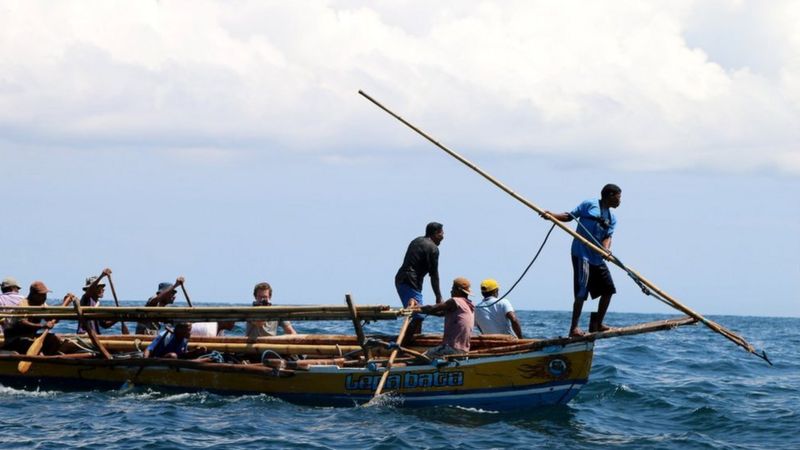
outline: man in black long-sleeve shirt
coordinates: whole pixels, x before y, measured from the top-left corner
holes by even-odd
[[[444,238],[443,224],[432,222],[426,226],[425,236],[418,237],[411,241],[406,252],[403,263],[395,277],[395,285],[399,296],[404,307],[422,306],[423,302],[422,288],[425,275],[430,274],[432,288],[436,298],[436,304],[441,303],[442,299],[439,282],[438,264],[439,252],[438,246]],[[415,313],[407,331],[407,336],[411,338],[421,332],[423,316]]]

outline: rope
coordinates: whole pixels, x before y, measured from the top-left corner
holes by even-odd
[[[606,249],[611,257],[612,255],[619,264],[619,267],[626,272],[629,277],[637,284],[645,295],[652,296],[663,303],[669,306],[673,304],[657,293],[654,292],[650,289],[641,281],[639,277],[634,274],[617,256],[612,254],[610,250]],[[582,228],[585,232],[587,237],[591,239],[595,245],[601,248],[604,248],[602,244],[598,242],[593,233],[588,230],[577,217],[575,217],[571,212],[568,213],[571,218],[577,222],[579,228]]]
[[[488,308],[494,305],[507,297],[514,289],[524,277],[532,266],[540,254],[544,247],[549,237],[556,225],[554,223],[549,230],[546,235],[543,241],[535,255],[531,261],[517,280],[506,293],[499,298],[493,302],[489,304],[482,304],[476,305],[476,307],[483,308]]]

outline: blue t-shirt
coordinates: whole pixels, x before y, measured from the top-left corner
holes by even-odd
[[[576,207],[571,213],[576,218],[577,218],[582,226],[578,226],[576,231],[590,242],[602,247],[602,241],[613,235],[616,224],[616,219],[613,213],[608,209],[600,209],[600,200],[586,200]],[[571,250],[572,255],[585,259],[591,264],[595,265],[599,265],[604,263],[602,256],[589,248],[577,239],[573,239]]]
[[[188,339],[176,339],[174,334],[166,330],[164,330],[155,338],[147,348],[151,357],[161,357],[169,353],[175,353],[180,357],[188,351]]]

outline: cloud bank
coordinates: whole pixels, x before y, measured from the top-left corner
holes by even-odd
[[[629,170],[701,170],[800,174],[800,7],[800,2],[787,2],[714,1],[513,2],[331,1],[277,2],[252,1],[2,2],[0,20],[0,151],[138,148],[163,149],[217,159],[235,151],[310,151],[332,161],[386,148],[420,145],[420,141],[355,94],[361,88],[455,147],[488,154],[537,154],[561,165],[593,165]]]

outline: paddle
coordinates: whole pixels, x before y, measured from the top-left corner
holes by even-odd
[[[47,328],[36,338],[26,352],[26,356],[35,356],[40,353],[47,335],[48,335],[52,328]],[[33,361],[20,361],[18,365],[18,371],[22,374],[28,373]],[[64,298],[61,306],[68,306],[77,298],[74,294],[68,293]],[[54,323],[58,322],[56,319]]]
[[[112,278],[110,272],[107,276],[108,280],[116,306],[120,308],[120,306]],[[126,335],[130,334],[129,330],[126,325],[124,321],[120,321],[121,325],[121,330],[122,334]]]
[[[189,296],[183,282],[181,282],[180,285],[181,288],[185,298],[187,302],[190,307],[193,307]]]
[[[110,354],[103,345],[98,338],[93,326],[92,328],[89,323],[84,323],[84,327],[90,339],[93,344],[103,356],[106,359],[112,359]],[[82,317],[83,313],[80,305],[80,301],[72,302],[79,320],[79,322],[82,322]]]
[[[386,369],[383,374],[381,378],[373,396],[373,400],[379,396],[382,391],[389,374],[390,370],[397,355],[399,350],[397,347],[396,349],[392,350],[386,365]],[[402,325],[396,342],[402,342],[405,336],[406,331],[411,321],[411,316],[407,316],[404,321],[403,325]]]
[[[556,219],[545,210],[532,203],[506,186],[473,163],[454,151],[441,144],[430,136],[387,108],[364,92],[359,89],[359,94],[429,141],[437,147],[467,166],[493,184],[525,205],[556,225],[605,259],[627,272],[634,280],[643,285],[656,294],[658,299],[678,310],[701,322],[712,330],[722,335],[747,351],[771,364],[764,351],[759,354],[754,346],[749,343],[741,336],[704,317],[681,303],[659,288],[631,268],[626,266],[609,251],[596,245]]]

